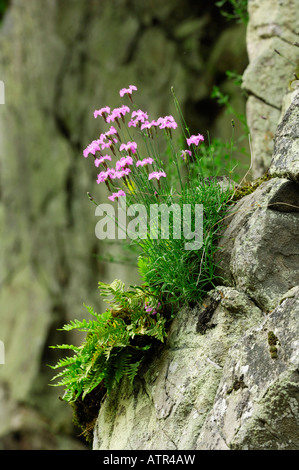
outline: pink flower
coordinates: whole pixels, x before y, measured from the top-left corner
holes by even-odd
[[[123,177],[127,176],[131,173],[131,169],[127,168],[124,169],[120,171],[116,171],[115,173],[115,177],[119,179]]]
[[[136,117],[137,120],[143,122],[148,119],[148,114],[140,109],[136,111],[133,111],[131,117],[132,118]]]
[[[114,199],[122,196],[125,196],[125,192],[122,190],[117,191],[119,192],[114,193],[110,196],[107,198],[110,199],[112,201],[114,201]]]
[[[101,150],[99,144],[100,144],[100,140],[94,140],[83,150],[83,154],[86,159],[90,153],[94,155],[95,155],[96,151],[100,151]]]
[[[100,167],[98,166],[106,161],[104,160],[107,160],[111,161],[111,156],[107,155],[101,157],[100,158],[96,158],[94,161],[95,166],[98,167]]]
[[[151,180],[152,178],[156,178],[158,181],[160,178],[161,177],[166,177],[166,175],[164,171],[159,171],[161,172],[153,172],[149,174],[148,179]]]
[[[180,155],[183,160],[185,161],[187,159],[186,154],[187,154],[191,157],[192,154],[190,150],[182,150],[181,155]]]
[[[107,116],[106,121],[107,122],[117,121],[118,118],[123,118],[126,113],[130,112],[130,108],[127,106],[123,105],[120,107],[116,108]]]
[[[103,171],[101,172],[96,176],[98,176],[97,180],[97,184],[104,182],[107,180],[108,176],[107,172]]]
[[[106,142],[102,142],[101,147],[102,151],[103,150],[106,148],[112,148],[110,147],[114,144],[113,143],[111,140],[107,140],[109,141],[105,143]]]
[[[131,151],[132,153],[136,153],[137,147],[137,143],[135,142],[130,142],[130,141],[126,143],[128,144],[121,144],[119,150],[122,151],[122,150]]]
[[[126,113],[130,112],[130,108],[127,106],[126,105],[122,105],[119,109],[121,114],[124,116]]]
[[[154,309],[155,308],[148,306],[145,302],[145,309],[146,313],[151,313]]]
[[[106,113],[109,114],[110,112],[110,108],[111,107],[107,106],[102,108],[98,110],[95,110],[94,113],[94,118],[97,118],[97,116],[103,116],[104,113],[104,118]]]
[[[150,158],[146,158],[142,160],[138,160],[136,164],[136,166],[143,166],[147,164],[151,164],[153,163],[153,159],[149,157]]]
[[[148,114],[140,109],[136,111],[133,111],[131,115],[131,119],[128,123],[128,127],[132,127],[131,126],[135,127],[140,123],[144,123],[147,119],[148,121]],[[134,118],[136,119],[133,119]]]
[[[197,146],[199,145],[200,141],[204,141],[204,137],[200,134],[196,135],[198,136],[193,135],[189,138],[187,138],[187,143],[190,147],[191,144],[193,144]]]
[[[116,170],[120,170],[120,169],[125,167],[127,165],[131,165],[133,164],[133,160],[132,157],[128,156],[127,157],[123,157],[118,161],[116,163]]]
[[[112,168],[108,168],[106,172],[108,178],[109,177],[111,179],[115,179],[117,177],[117,173],[115,169],[114,168],[110,169]]]
[[[120,96],[123,97],[125,94],[130,95],[132,94],[132,91],[137,91],[137,87],[133,85],[130,85],[129,88],[124,88],[119,91]]]
[[[157,314],[157,310],[155,309],[157,308],[158,309],[161,304],[160,303],[159,301],[157,305],[156,308],[150,306],[149,306],[146,301],[144,306],[146,313],[152,313],[152,315],[153,315]]]
[[[138,120],[135,120],[131,119],[128,123],[128,127],[136,127],[138,123]]]
[[[151,129],[151,127],[159,125],[157,123],[157,121],[153,120],[151,122],[147,121],[144,121],[141,125],[141,130],[142,130],[146,128],[147,129]]]
[[[110,131],[108,131],[104,134],[102,134],[106,137],[107,136],[116,135],[114,134],[118,135],[118,133],[114,126],[111,126],[109,130]]]

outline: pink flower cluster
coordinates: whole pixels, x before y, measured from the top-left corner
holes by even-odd
[[[100,167],[98,166],[103,163],[105,166],[105,162],[106,160],[111,161],[111,156],[107,155],[103,156],[99,158],[96,158],[94,162],[94,163],[96,167]]]
[[[191,144],[195,144],[193,145],[198,146],[201,141],[204,141],[204,137],[200,134],[196,135],[193,135],[189,137],[191,138],[187,138],[187,143],[190,147]]]
[[[138,160],[136,163],[137,168],[138,166],[142,166],[143,168],[143,166],[148,164],[152,164],[154,160],[150,157],[148,158],[146,158],[142,160]]]
[[[95,153],[104,150],[107,148],[112,148],[114,144],[118,143],[118,140],[114,137],[112,140],[107,138],[113,135],[117,135],[119,138],[117,130],[112,126],[111,126],[109,130],[105,133],[101,134],[99,139],[95,140],[94,140],[83,150],[83,154],[86,159],[90,153],[94,155],[95,157]]]
[[[160,172],[155,171],[155,172],[150,173],[148,177],[149,180],[153,179],[151,178],[156,178],[158,181],[160,178],[161,177],[166,177],[166,173],[163,171],[158,171]]]
[[[128,144],[121,144],[119,149],[120,151],[124,150],[128,152],[131,152],[132,154],[136,153],[137,149],[137,143],[135,142],[130,142],[130,141],[126,143]]]
[[[107,116],[106,121],[107,122],[111,122],[116,121],[119,125],[118,118],[120,118],[123,120],[123,119],[126,113],[130,112],[130,108],[127,106],[125,105],[120,106],[122,107],[118,107],[112,110],[112,112]]]
[[[125,192],[123,190],[119,190],[119,191],[114,193],[110,196],[107,198],[110,199],[112,201],[114,201],[116,197],[117,198],[123,196],[125,196]]]
[[[133,91],[137,91],[137,87],[133,85],[130,85],[129,88],[124,88],[119,91],[120,96],[122,97],[126,94],[131,96]]]
[[[181,157],[184,161],[187,160],[188,157],[186,156],[189,155],[191,157],[192,154],[190,150],[182,150],[181,155]]]
[[[97,183],[99,184],[103,182],[105,182],[110,178],[111,180],[118,179],[128,176],[131,172],[130,168],[126,168],[122,170],[117,170],[113,168],[107,168],[107,170],[106,171],[102,171],[98,174]]]
[[[100,135],[99,139],[93,141],[84,149],[83,154],[85,158],[90,154],[94,155],[94,163],[97,168],[103,165],[103,169],[97,176],[97,183],[105,182],[110,191],[109,183],[114,184],[112,180],[124,178],[124,182],[129,189],[127,177],[137,175],[136,170],[134,171],[134,167],[143,167],[154,163],[154,159],[150,157],[139,159],[137,142],[131,141],[122,143],[117,129],[111,125],[108,131]],[[164,129],[170,137],[172,129],[176,129],[178,125],[172,115],[160,117],[156,120],[149,120],[148,113],[140,109],[132,111],[127,124],[128,127],[137,127],[142,131],[146,130],[149,137],[153,137],[152,129]],[[108,106],[106,106],[94,111],[94,118],[101,116],[107,124],[115,121],[119,128],[121,128],[120,121],[125,122],[124,118],[127,113],[130,113],[130,108],[125,105],[112,109]],[[166,177],[166,173],[162,170],[149,172],[146,168],[148,181],[156,180],[160,189],[160,179]],[[116,162],[115,168],[108,168],[107,162],[112,160],[111,156],[106,154],[105,149],[110,149],[116,157],[118,151],[122,157]],[[198,146],[204,139],[203,135],[199,134],[190,136],[187,140],[188,146],[194,145]],[[131,85],[127,88],[123,88],[119,91],[119,95],[123,98],[126,94],[132,102],[132,92],[137,90],[137,86]],[[188,157],[192,155],[191,150],[187,149],[181,151],[181,158],[186,161]],[[121,189],[117,192],[108,198],[112,200],[125,194]]]
[[[133,160],[132,157],[128,156],[127,157],[123,157],[118,161],[116,163],[116,170],[120,170],[122,168],[126,167],[127,165],[131,165],[133,164]]]
[[[135,127],[140,124],[140,125],[146,121],[148,120],[148,114],[140,109],[136,111],[133,111],[131,115],[131,119],[128,123],[128,127]]]
[[[138,111],[134,111],[131,116],[131,119],[128,124],[128,127],[134,126],[135,128],[138,124],[142,130],[146,129],[150,129],[153,127],[158,127],[161,129],[176,129],[178,126],[172,115],[158,118],[158,120],[154,120],[150,121],[148,119],[148,114],[139,109]]]

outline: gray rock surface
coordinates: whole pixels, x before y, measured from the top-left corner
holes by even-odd
[[[273,152],[273,140],[280,117],[285,94],[289,91],[290,83],[294,78],[299,58],[299,48],[292,44],[298,42],[299,26],[299,10],[296,0],[286,0],[282,2],[278,0],[248,0],[249,23],[247,30],[247,45],[249,64],[243,76],[243,88],[248,92],[249,96],[247,103],[247,119],[252,141],[253,173],[254,178],[260,177],[269,167]]]
[[[270,311],[277,306],[280,296],[299,283],[299,255],[298,251],[299,241],[299,188],[298,184],[290,185],[290,180],[279,178],[274,178],[261,184],[253,193],[246,196],[232,208],[232,218],[225,221],[228,225],[224,231],[216,261],[220,265],[218,274],[224,277],[228,283],[245,292],[265,311]]]
[[[209,319],[203,331],[200,321],[204,316],[204,310],[182,310],[173,323],[166,347],[151,362],[131,388],[125,381],[105,400],[100,410],[94,433],[93,449],[98,450],[148,450],[266,450],[299,449],[299,326],[298,322],[299,306],[299,286],[287,293],[275,310],[266,316],[244,293],[231,288],[220,286],[206,298]]]
[[[299,450],[299,325],[298,321],[299,307],[299,286],[297,286],[270,315],[265,316],[264,320],[256,327],[249,329],[240,340],[230,349],[222,373],[222,377],[215,398],[213,407],[202,428],[196,447],[200,449],[266,450]]]
[[[202,427],[213,405],[228,352],[235,342],[240,339],[247,326],[254,326],[263,318],[263,314],[247,296],[231,288],[220,287],[206,299],[206,308],[181,311],[173,322],[166,346],[162,351],[156,354],[135,383],[132,389],[124,380],[120,387],[105,400],[101,408],[95,429],[93,448],[102,450],[125,449],[194,449]],[[205,318],[204,311],[209,312],[209,321],[202,321],[201,317]]]

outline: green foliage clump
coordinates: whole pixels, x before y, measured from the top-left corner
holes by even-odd
[[[89,313],[94,319],[73,320],[61,329],[65,331],[77,330],[86,333],[86,340],[79,346],[64,344],[55,346],[51,348],[73,350],[73,355],[59,360],[55,366],[51,366],[52,369],[63,368],[52,380],[60,379],[54,386],[63,386],[65,391],[62,398],[71,403],[78,399],[82,400],[102,383],[108,394],[119,382],[125,376],[132,382],[141,364],[145,354],[151,347],[154,341],[163,342],[166,335],[165,325],[166,319],[157,311],[161,308],[157,296],[142,287],[136,287],[125,290],[124,283],[116,279],[111,285],[99,282],[100,294],[109,306],[103,314],[97,314],[91,307],[86,306]],[[156,313],[146,312],[151,309]]]
[[[191,226],[195,227],[194,213],[196,205],[202,205],[203,210],[202,225],[202,231],[203,237],[202,244],[197,250],[185,250],[186,239],[171,237],[167,239],[160,238],[152,240],[144,240],[143,253],[139,258],[139,267],[144,283],[152,288],[160,291],[164,302],[178,305],[183,304],[193,304],[200,301],[208,290],[212,289],[217,281],[215,274],[216,266],[214,256],[217,249],[217,242],[221,225],[221,220],[224,216],[232,193],[232,187],[222,188],[217,179],[212,177],[199,182],[198,175],[200,170],[196,161],[190,164],[191,177],[188,185],[183,186],[181,197],[176,201],[173,197],[172,204],[176,204],[182,214],[184,205],[190,205],[192,217]]]

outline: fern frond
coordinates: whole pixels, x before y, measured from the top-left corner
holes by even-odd
[[[131,384],[138,371],[145,354],[151,346],[151,336],[163,342],[165,335],[165,319],[158,314],[154,317],[149,315],[145,310],[145,303],[155,306],[158,298],[146,288],[130,286],[129,290],[125,291],[124,283],[116,280],[110,284],[99,282],[100,294],[109,305],[108,309],[100,314],[96,313],[93,308],[84,304],[84,306],[93,319],[89,320],[72,320],[61,328],[60,331],[68,331],[77,330],[87,333],[85,339],[79,347],[71,344],[63,344],[50,347],[60,349],[68,349],[73,351],[73,355],[59,360],[55,366],[49,366],[53,369],[63,368],[52,380],[59,380],[54,386],[64,386],[64,392],[63,399],[69,402],[74,402],[79,396],[82,400],[97,386],[102,383],[108,394],[126,376]]]

